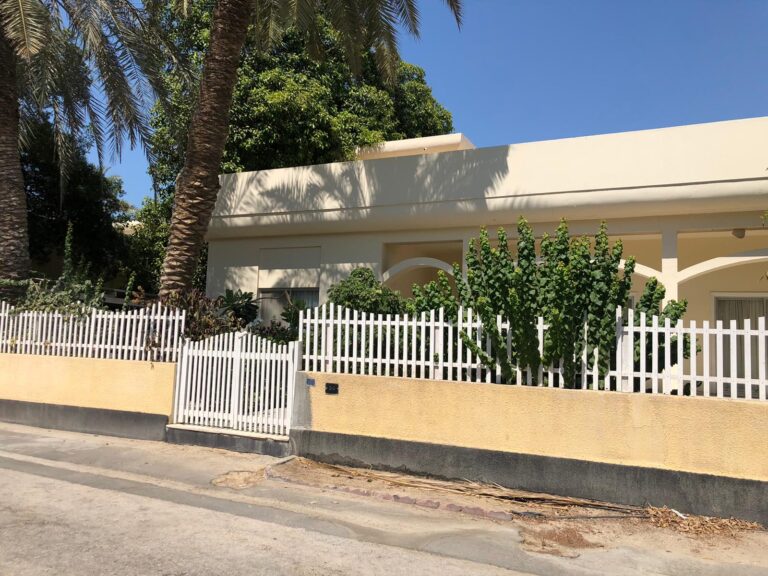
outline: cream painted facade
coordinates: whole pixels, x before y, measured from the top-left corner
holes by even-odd
[[[222,187],[209,230],[208,293],[219,294],[229,287],[257,291],[279,288],[317,288],[322,302],[329,287],[358,266],[370,266],[391,286],[407,293],[413,282],[425,282],[463,257],[469,241],[483,224],[492,230],[504,225],[513,238],[518,216],[526,216],[538,235],[553,232],[560,218],[567,218],[573,234],[595,234],[601,220],[607,220],[610,235],[625,242],[625,255],[635,255],[638,264],[633,291],[640,294],[645,279],[654,275],[666,285],[668,297],[689,299],[688,319],[715,320],[715,299],[721,296],[768,295],[768,229],[763,229],[761,217],[768,204],[768,117],[477,149],[463,136],[453,135],[385,144],[377,151],[363,151],[358,161],[221,176]]]

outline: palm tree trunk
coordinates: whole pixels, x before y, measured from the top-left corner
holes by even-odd
[[[213,13],[210,44],[204,62],[197,106],[189,127],[184,165],[176,181],[174,205],[169,238],[161,279],[160,297],[164,297],[191,288],[193,276],[202,247],[219,188],[218,174],[228,133],[230,107],[241,53],[246,39],[252,8],[252,0],[218,0]]]
[[[26,195],[23,179],[19,149],[19,100],[16,70],[17,61],[12,47],[0,30],[0,279],[20,280],[26,278],[29,272],[29,261]],[[4,294],[14,293],[14,290],[0,287],[0,299]]]

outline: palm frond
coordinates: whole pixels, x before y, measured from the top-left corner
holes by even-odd
[[[392,0],[393,9],[397,14],[400,20],[411,35],[418,38],[420,34],[420,18],[417,0]]]
[[[353,72],[357,73],[361,72],[361,51],[364,47],[364,40],[365,26],[363,12],[357,0],[327,0],[325,4],[326,15],[332,26],[339,32],[347,59]]]
[[[445,0],[445,2],[453,14],[459,29],[462,25],[463,21],[463,11],[462,0]]]
[[[22,59],[28,61],[45,46],[50,26],[50,13],[47,7],[39,0],[1,0],[0,5],[0,23],[4,35],[10,42],[18,56]]]
[[[264,51],[269,49],[280,40],[286,28],[292,24],[291,15],[291,5],[284,0],[254,0],[251,22],[251,28],[256,49]]]
[[[53,121],[55,157],[59,164],[61,187],[65,186],[72,160],[77,156],[76,144],[86,134],[94,145],[101,167],[108,147],[113,156],[119,157],[124,145],[141,146],[149,156],[149,111],[156,98],[165,92],[163,72],[182,63],[171,41],[159,31],[161,0],[145,0],[144,4],[129,0],[0,0],[0,25],[3,34],[9,37],[19,57],[19,78],[22,97],[20,146],[28,144],[29,128],[42,118]],[[180,66],[183,80],[187,67]]]
[[[321,36],[318,24],[318,7],[315,0],[291,0],[290,7],[291,17],[295,25],[300,31],[304,33],[307,39],[307,48],[310,55],[318,60],[324,56]]]
[[[420,33],[420,14],[418,8],[418,0],[323,0],[324,13],[341,36],[350,65],[357,73],[360,69],[360,51],[366,49],[371,49],[376,63],[380,70],[385,81],[392,82],[396,79],[399,58],[398,47],[399,33],[401,28],[413,36],[418,37]],[[460,26],[462,17],[462,0],[444,0]]]

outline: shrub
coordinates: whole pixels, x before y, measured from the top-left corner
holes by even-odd
[[[332,286],[328,293],[328,300],[338,306],[369,313],[390,314],[401,314],[406,312],[410,309],[408,300],[395,291],[389,288],[376,278],[372,269],[360,267],[353,270],[349,277]]]
[[[652,326],[653,316],[658,316],[660,325],[663,325],[668,317],[673,327],[683,316],[687,308],[687,301],[669,301],[662,309],[661,304],[665,295],[665,288],[656,278],[652,278],[647,281],[643,294],[635,307],[634,325],[639,327],[641,320],[641,313],[646,312],[646,326]],[[634,344],[634,369],[639,372],[644,361],[642,369],[649,372],[653,370],[651,354],[647,354],[645,359],[641,359],[641,346],[639,337]],[[654,368],[660,372],[665,368],[664,361],[665,357],[666,338],[664,334],[657,335],[658,349],[657,357],[659,365]],[[670,348],[670,366],[678,363],[678,357],[677,336],[671,336],[669,344]],[[684,334],[683,345],[683,358],[689,358],[691,343],[690,336]],[[650,350],[652,346],[652,337],[649,333],[646,337],[646,350]],[[638,378],[634,385],[638,389],[641,384]]]
[[[91,309],[104,309],[103,283],[101,278],[95,281],[91,280],[89,267],[82,259],[76,266],[74,262],[73,247],[73,229],[70,222],[65,238],[64,254],[62,272],[56,280],[40,279],[33,279],[17,281],[0,280],[0,288],[4,294],[9,295],[17,311],[32,311],[49,312],[56,311],[64,314],[81,315]]]
[[[306,303],[302,300],[294,300],[287,294],[288,303],[281,314],[282,322],[273,320],[267,324],[262,323],[255,321],[248,326],[249,331],[259,336],[280,344],[284,344],[298,339],[300,312],[306,308]]]
[[[169,306],[177,307],[186,311],[185,336],[193,340],[198,340],[228,332],[242,330],[245,326],[245,322],[231,311],[222,307],[220,299],[212,299],[196,289],[186,293],[174,293],[165,299],[164,303]]]
[[[279,344],[284,344],[296,340],[298,336],[298,330],[280,321],[273,320],[268,323],[255,323],[247,328],[251,333]]]
[[[252,292],[244,292],[241,290],[234,291],[230,289],[226,289],[225,294],[218,298],[218,304],[222,310],[230,312],[246,324],[253,322],[258,316],[258,305],[255,300]]]
[[[422,287],[414,286],[414,305],[419,311],[441,306],[455,319],[459,305],[473,309],[479,316],[491,344],[490,354],[462,333],[463,342],[488,368],[498,364],[507,383],[515,381],[515,367],[527,370],[535,383],[540,363],[560,365],[566,387],[574,386],[583,350],[591,357],[597,349],[599,374],[602,380],[609,369],[611,356],[615,348],[615,309],[628,301],[635,261],[628,256],[621,271],[623,248],[621,241],[610,244],[604,222],[592,242],[586,237],[570,238],[566,222],[562,221],[554,237],[544,236],[538,258],[532,228],[522,217],[518,224],[517,255],[511,254],[505,229],[499,228],[497,245],[493,246],[486,230],[482,229],[478,238],[472,240],[465,258],[467,273],[463,278],[458,264],[454,264],[455,292],[446,275],[440,272],[437,280]],[[663,295],[663,287],[654,279],[647,284],[639,305],[656,314]],[[663,312],[675,321],[685,312],[686,302],[669,302]],[[539,354],[537,320],[540,315],[549,327],[544,336],[543,355]],[[510,324],[512,348],[508,350],[506,332],[499,329],[496,316],[500,316]],[[585,320],[589,330],[583,331]]]

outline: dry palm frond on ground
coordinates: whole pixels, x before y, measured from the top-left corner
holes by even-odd
[[[349,479],[378,480],[396,487],[424,490],[464,496],[472,496],[522,504],[533,504],[561,509],[582,509],[609,511],[611,515],[599,515],[557,516],[556,519],[566,520],[570,518],[591,519],[620,518],[638,518],[647,520],[656,527],[673,529],[680,532],[698,535],[734,535],[738,532],[760,530],[764,529],[760,524],[743,520],[708,517],[682,514],[670,508],[649,506],[643,507],[615,504],[579,498],[566,497],[506,488],[497,484],[487,484],[463,480],[451,481],[403,474],[322,463],[298,457],[297,462],[305,468],[326,471],[333,476],[342,476]]]

